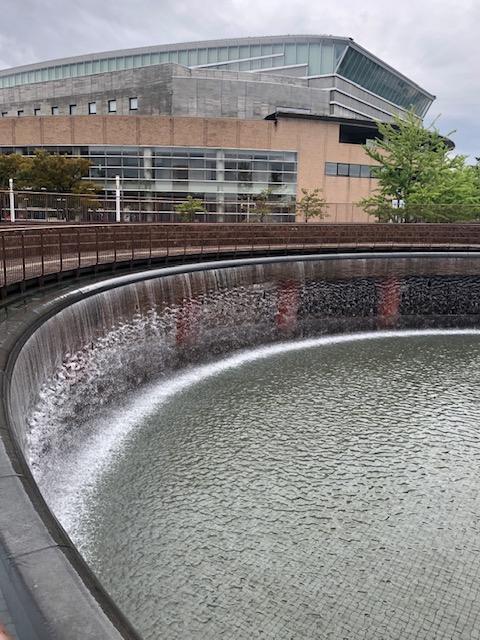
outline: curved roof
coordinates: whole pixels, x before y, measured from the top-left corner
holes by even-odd
[[[160,45],[90,54],[37,63],[0,71],[0,88],[5,88],[68,78],[86,76],[119,70],[140,68],[169,62],[173,62],[192,68],[209,68],[226,71],[242,71],[273,74],[311,79],[335,75],[361,87],[404,109],[414,108],[416,113],[421,117],[425,114],[435,97],[405,76],[357,44],[350,38],[327,35],[284,35],[215,40]]]

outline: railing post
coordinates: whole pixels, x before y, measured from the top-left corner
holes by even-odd
[[[9,180],[9,190],[10,212],[10,216],[11,222],[15,222],[15,201],[13,187],[13,180],[11,177]]]
[[[23,284],[25,283],[26,279],[26,262],[25,241],[25,233],[23,230],[21,233],[22,260],[22,268]]]
[[[6,234],[2,233],[2,244],[3,272],[3,276],[4,280],[3,282],[3,286],[6,287],[7,283],[7,263],[6,254],[5,239],[5,235]]]
[[[41,276],[43,277],[45,274],[44,261],[45,263],[44,250],[44,246],[43,229],[40,229],[40,237],[41,257]]]

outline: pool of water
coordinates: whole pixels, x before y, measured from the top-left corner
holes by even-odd
[[[230,638],[427,639],[480,638],[478,587],[480,574],[480,334],[474,332],[406,334],[342,336],[262,349],[186,372],[171,381],[146,390],[135,405],[110,415],[108,447],[103,436],[85,443],[74,464],[66,460],[64,470],[46,471],[40,481],[48,500],[97,575],[145,639]]]

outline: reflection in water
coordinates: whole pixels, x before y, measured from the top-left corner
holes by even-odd
[[[79,467],[72,473],[69,460],[53,474],[44,473],[41,482],[49,501],[108,590],[146,638],[349,638],[405,638],[468,639],[479,629],[477,594],[480,554],[478,539],[480,512],[478,466],[480,459],[480,335],[476,333],[372,334],[368,340],[348,335],[309,341],[310,349],[271,347],[191,371],[156,389],[150,389],[139,403],[76,456]],[[63,491],[69,482],[74,494]]]

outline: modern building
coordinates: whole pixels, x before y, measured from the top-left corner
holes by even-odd
[[[263,37],[164,45],[75,57],[0,71],[0,152],[29,154],[40,147],[70,155],[88,157],[92,162],[90,178],[107,190],[115,189],[115,176],[120,176],[123,192],[171,202],[192,195],[206,201],[220,219],[231,214],[244,214],[262,191],[278,201],[277,214],[288,218],[288,202],[294,201],[302,189],[322,188],[328,203],[338,204],[334,218],[369,219],[351,204],[370,194],[375,184],[362,145],[377,135],[376,121],[387,121],[411,108],[422,118],[435,97],[348,38],[308,35]]]

